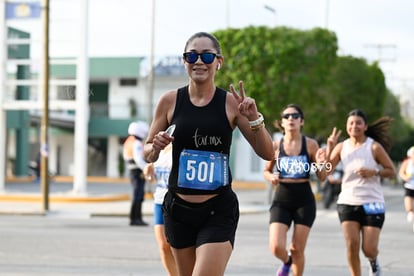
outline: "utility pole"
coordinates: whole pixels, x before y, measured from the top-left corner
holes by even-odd
[[[393,62],[396,60],[396,56],[395,52],[396,48],[397,48],[395,44],[383,44],[380,43],[376,44],[368,44],[364,45],[364,47],[369,48],[376,48],[377,50],[377,57],[376,61],[379,62]],[[393,56],[392,58],[384,58],[383,55],[383,50],[385,49],[391,49],[394,51]]]
[[[48,135],[49,117],[49,0],[43,0],[42,10],[43,36],[43,67],[42,74],[43,102],[43,109],[41,121],[41,147],[40,151],[41,157],[41,181],[42,199],[42,203],[43,211],[49,211],[49,176],[48,171],[49,139]]]

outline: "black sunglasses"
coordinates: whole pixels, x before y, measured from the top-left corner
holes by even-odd
[[[290,115],[293,119],[297,119],[301,117],[300,113],[285,113],[287,114],[283,114],[282,117],[282,118],[287,119],[289,119]]]
[[[221,57],[221,54],[209,53],[208,52],[199,54],[195,52],[187,52],[183,54],[183,59],[184,57],[185,61],[191,64],[194,64],[198,59],[200,57],[202,62],[206,64],[210,64],[214,61],[215,57]]]

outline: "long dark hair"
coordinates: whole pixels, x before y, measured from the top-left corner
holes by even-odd
[[[375,121],[371,124],[368,124],[368,120],[366,114],[362,110],[358,109],[354,109],[348,113],[348,117],[352,116],[356,116],[361,117],[368,126],[367,130],[365,131],[365,135],[373,139],[382,145],[387,152],[389,152],[391,148],[392,144],[392,140],[389,131],[393,118],[386,116],[381,117]]]

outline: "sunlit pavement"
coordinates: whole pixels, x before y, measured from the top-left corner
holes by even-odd
[[[149,196],[144,202],[144,220],[149,223],[150,227],[129,227],[127,216],[130,204],[129,200],[119,200],[114,197],[129,195],[130,187],[128,183],[88,183],[88,194],[82,196],[71,193],[71,183],[52,183],[50,189],[50,205],[47,211],[42,210],[39,184],[30,183],[6,184],[6,191],[0,198],[0,270],[1,275],[164,275],[153,233],[152,200]],[[244,183],[248,187],[234,186],[239,199],[241,213],[234,251],[229,262],[225,275],[275,275],[280,262],[271,255],[268,248],[268,193],[266,186]],[[406,222],[403,206],[403,190],[401,186],[383,186],[387,204],[386,221],[381,235],[380,246],[380,261],[384,275],[414,275],[414,269],[411,264],[414,257],[412,225]],[[328,210],[322,209],[322,203],[318,202],[317,218],[310,234],[306,250],[306,260],[305,275],[342,276],[349,275],[346,259],[343,236],[334,206]],[[31,200],[5,200],[7,196],[19,194],[39,197]],[[368,275],[368,265],[361,253],[362,275]],[[82,200],[62,201],[58,197],[75,198],[77,196]],[[86,201],[85,197],[95,197],[95,201]]]
[[[130,184],[123,179],[115,179],[113,183],[107,179],[101,178],[87,183],[87,193],[81,194],[73,192],[73,184],[70,182],[50,182],[47,197],[42,191],[41,184],[30,181],[16,181],[6,183],[4,192],[0,193],[0,214],[51,215],[74,216],[127,216],[130,208],[130,193],[132,192]],[[251,213],[268,211],[268,191],[265,183],[245,182],[235,182],[234,188],[239,197],[241,213]],[[143,207],[144,215],[152,215],[153,209],[152,190],[153,186],[147,185],[146,189],[147,191]]]

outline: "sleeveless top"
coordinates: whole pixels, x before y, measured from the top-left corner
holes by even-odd
[[[169,180],[169,190],[179,193],[196,195],[203,194],[216,194],[230,188],[232,179],[228,162],[223,165],[221,171],[226,171],[227,173],[221,177],[223,184],[216,188],[208,190],[202,188],[195,183],[195,187],[201,188],[189,188],[179,185],[179,179],[180,173],[185,169],[183,164],[180,165],[180,160],[183,152],[194,150],[213,154],[217,153],[229,156],[233,130],[228,120],[226,112],[226,97],[228,92],[217,87],[212,99],[207,105],[199,107],[192,104],[189,97],[188,85],[177,90],[177,92],[176,104],[171,123],[177,125],[174,132],[173,151],[173,159],[172,168]],[[204,174],[210,172],[210,169],[202,170],[201,166],[187,173],[195,172],[196,180],[204,177]]]
[[[156,187],[153,195],[155,204],[162,204],[166,193],[168,189],[168,181],[171,169],[172,163],[172,149],[166,151],[162,150],[157,161],[153,163],[154,169],[154,174],[156,182]]]
[[[279,151],[278,156],[276,162],[276,169],[279,174],[279,179],[296,179],[309,178],[311,169],[310,159],[308,155],[306,143],[306,137],[302,135],[302,146],[299,155],[295,156],[290,156],[285,153],[283,145],[283,137],[279,144]]]
[[[131,136],[128,136],[123,145],[123,158],[126,163],[126,166],[128,170],[137,168],[136,164],[134,160],[133,155],[134,144],[136,139],[134,136],[130,135]]]
[[[404,187],[408,189],[414,190],[414,163],[412,159],[410,158],[407,162],[407,167],[406,165],[405,173],[410,176],[409,181],[405,183],[404,182]]]
[[[384,203],[384,198],[380,181],[380,177],[376,175],[368,178],[361,177],[354,172],[362,167],[375,170],[378,166],[373,156],[372,149],[373,139],[368,136],[366,140],[362,145],[355,147],[351,145],[349,137],[343,143],[342,150],[340,154],[344,173],[342,180],[341,191],[338,197],[338,204],[358,205],[362,205],[366,203]]]
[[[123,145],[123,156],[124,160],[126,163],[126,168],[129,170],[143,170],[146,164],[147,164],[143,156],[143,144],[141,140],[132,135],[131,134],[126,140]]]

